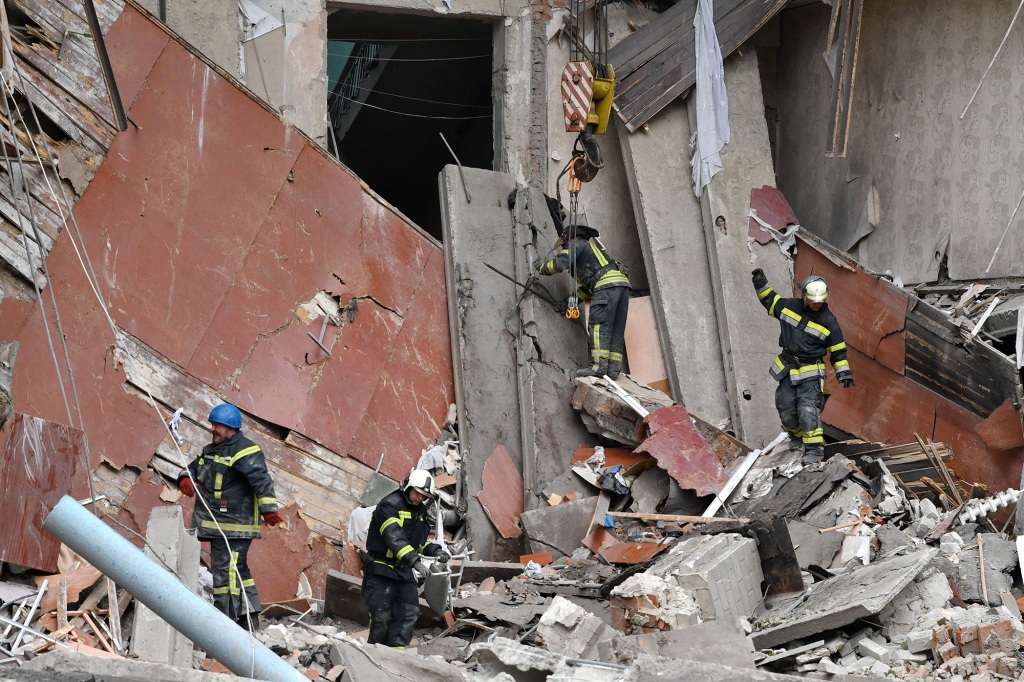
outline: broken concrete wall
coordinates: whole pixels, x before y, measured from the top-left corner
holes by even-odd
[[[240,77],[239,49],[242,37],[239,21],[238,0],[140,0],[138,4],[164,23],[182,38],[225,71],[235,77]]]
[[[453,395],[442,258],[438,244],[405,221],[318,147],[134,7],[128,6],[107,33],[107,46],[133,127],[115,138],[110,153],[76,208],[76,215],[111,321],[99,306],[71,243],[59,239],[49,259],[51,286],[59,306],[89,445],[94,482],[117,495],[100,509],[141,532],[153,507],[175,501],[177,493],[166,480],[208,440],[205,417],[217,402],[232,401],[244,411],[243,430],[265,450],[289,526],[268,531],[254,549],[251,565],[269,601],[294,596],[298,572],[306,568],[311,578],[341,563],[329,541],[343,538],[348,515],[383,451],[383,473],[402,478],[437,436]],[[67,418],[37,306],[8,297],[0,302],[0,337],[22,343],[12,385],[17,410],[63,423]],[[170,439],[162,422],[178,407],[185,408],[181,449]],[[84,466],[78,471],[73,496],[88,497]]]
[[[961,115],[1006,32],[1017,6],[989,0],[968,4],[916,1],[895,3],[864,3],[847,158],[827,158],[824,152],[835,87],[821,51],[827,36],[830,8],[819,3],[783,12],[777,76],[779,125],[777,139],[779,185],[806,227],[877,272],[891,271],[910,283],[937,279],[948,239],[948,270],[953,279],[969,279],[1020,274],[1024,235],[1018,227],[1011,228],[990,272],[985,271],[1021,194],[1021,184],[1011,169],[1024,152],[1024,140],[1019,133],[1015,102],[1024,82],[1024,45],[1018,40],[1008,40],[963,120]]]
[[[774,244],[756,248],[756,263],[747,246],[747,225],[751,189],[774,184],[755,50],[726,59],[725,71],[732,137],[722,152],[724,170],[715,177],[699,201],[692,193],[692,173],[685,144],[695,125],[692,99],[672,104],[649,124],[650,131],[620,137],[630,177],[633,202],[649,272],[662,341],[673,389],[690,410],[717,424],[730,418],[734,430],[749,444],[769,442],[780,429],[773,399],[775,384],[767,374],[778,347],[769,341],[777,336],[777,322],[763,314],[750,283],[751,267],[762,267],[779,290],[788,290],[791,281],[782,255]],[[725,217],[724,227],[714,225],[718,216]]]

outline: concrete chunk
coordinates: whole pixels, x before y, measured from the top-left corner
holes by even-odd
[[[537,633],[543,640],[543,648],[574,658],[593,659],[597,655],[598,643],[615,636],[616,632],[599,618],[564,597],[556,596],[542,616],[537,627]]]
[[[556,556],[570,556],[580,545],[581,540],[586,536],[598,503],[598,496],[525,512],[521,515],[520,520],[528,539],[532,553],[547,551],[557,552]]]
[[[752,636],[756,649],[768,648],[823,631],[837,629],[879,612],[928,565],[939,550],[927,549],[911,555],[896,557],[849,572],[818,584],[808,598],[798,609],[788,614],[782,624],[755,632]],[[772,613],[768,612],[762,622],[772,622]]]
[[[694,625],[678,630],[620,637],[600,642],[598,646],[599,660],[630,665],[642,654],[659,655],[677,659],[710,662],[737,668],[755,669],[753,647],[743,628],[740,619],[724,619]]]

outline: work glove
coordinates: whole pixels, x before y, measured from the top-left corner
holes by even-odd
[[[425,563],[423,562],[422,558],[417,558],[415,562],[412,564],[412,568],[415,574],[420,578],[425,578],[429,574],[429,570]]]
[[[846,377],[840,380],[840,381],[844,388],[845,389],[849,389],[855,385],[853,377]]]
[[[178,486],[181,493],[190,498],[195,496],[195,489],[191,479],[187,477],[182,479],[178,482]]]
[[[752,271],[752,280],[755,282],[761,279],[765,279],[766,277],[764,272],[762,268],[758,268]]]
[[[554,309],[555,312],[560,315],[564,315],[568,308],[568,298],[565,298],[555,304]]]
[[[434,557],[437,562],[443,564],[447,564],[451,559],[450,553],[445,550],[440,550]]]
[[[533,269],[539,272],[546,262],[547,262],[545,258],[541,257],[536,257],[532,262]]]
[[[262,515],[263,522],[271,526],[276,526],[280,524],[284,523],[284,518],[277,512],[267,512]]]

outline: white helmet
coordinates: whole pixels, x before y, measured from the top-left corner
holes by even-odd
[[[802,288],[805,303],[827,302],[829,296],[829,292],[827,284],[823,278],[815,276],[809,278],[803,283]]]
[[[411,488],[431,499],[434,499],[436,495],[433,477],[429,471],[420,469],[413,469],[403,483],[402,490],[407,493]]]

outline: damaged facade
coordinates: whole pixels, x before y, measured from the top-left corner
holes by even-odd
[[[8,108],[0,121],[8,162],[0,170],[0,344],[0,389],[6,504],[40,535],[36,550],[17,531],[0,544],[0,559],[68,585],[74,570],[80,591],[19,617],[34,653],[47,649],[41,634],[120,656],[147,641],[145,624],[160,620],[87,565],[69,569],[41,521],[64,493],[84,501],[119,534],[151,551],[153,523],[192,506],[173,485],[177,472],[210,440],[205,417],[222,400],[242,409],[245,433],[265,451],[286,521],[254,544],[251,565],[275,623],[257,637],[311,678],[367,680],[382,666],[449,679],[488,679],[530,671],[563,679],[630,679],[672,671],[727,675],[730,667],[784,680],[789,673],[943,676],[1017,675],[1022,589],[1013,525],[1024,447],[1021,406],[1017,192],[1007,175],[1017,152],[1007,93],[1016,91],[1019,40],[996,54],[1013,12],[986,2],[964,5],[723,1],[711,8],[728,93],[730,140],[720,152],[722,171],[695,197],[689,140],[698,133],[694,15],[703,2],[608,5],[608,59],[619,79],[600,172],[580,193],[581,213],[628,273],[634,294],[626,340],[629,371],[617,384],[569,377],[588,361],[585,327],[552,307],[575,289],[566,278],[536,279],[532,265],[558,238],[543,195],[561,195],[573,139],[564,129],[559,80],[571,51],[575,3],[390,2],[95,2],[103,49],[89,32],[89,2],[7,1],[13,70],[3,72]],[[362,644],[358,616],[359,522],[414,466],[435,471],[443,537],[458,559],[451,575],[425,585],[422,648],[450,663]],[[806,468],[782,440],[769,368],[777,352],[775,321],[764,315],[748,278],[760,267],[783,293],[811,274],[827,279],[857,386],[832,392],[823,413],[828,459]],[[180,667],[192,662],[170,633],[148,651]],[[306,624],[299,616],[323,611],[345,622]],[[133,620],[132,636],[114,635],[116,614]],[[931,63],[923,75],[900,71],[908,63]],[[962,47],[942,53],[935,36]],[[117,85],[104,79],[104,53]]]

